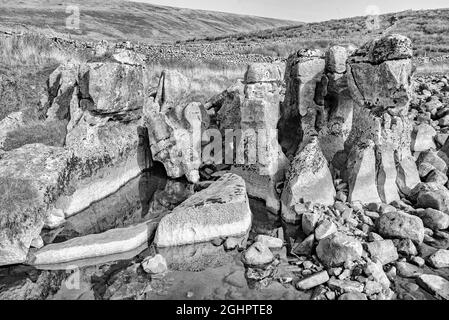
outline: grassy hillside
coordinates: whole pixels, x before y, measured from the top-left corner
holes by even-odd
[[[415,48],[415,53],[420,56],[431,55],[441,55],[449,53],[449,9],[437,9],[433,10],[407,11],[382,15],[379,18],[379,28],[374,30],[367,28],[367,17],[357,17],[284,27],[261,31],[236,34],[229,36],[220,36],[201,40],[187,41],[184,45],[188,47],[201,42],[210,44],[212,50],[221,50],[220,46],[232,44],[236,53],[252,53],[285,58],[290,53],[297,49],[306,47],[325,48],[333,44],[352,44],[359,45],[382,34],[397,33],[405,35],[412,39]]]
[[[195,38],[204,38],[210,36],[221,36],[241,32],[254,31],[288,25],[297,24],[290,21],[225,13],[160,6],[123,0],[0,0],[0,28],[6,29],[35,31],[61,36],[65,35],[79,40],[123,40],[149,42],[171,42]],[[79,30],[73,30],[66,28],[66,20],[73,12],[67,7],[74,4],[78,5],[80,14]]]

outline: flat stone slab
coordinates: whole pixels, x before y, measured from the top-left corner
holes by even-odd
[[[27,260],[27,264],[36,266],[41,265],[50,265],[111,255],[131,251],[144,245],[155,231],[157,226],[157,222],[151,221],[126,228],[121,228],[109,230],[103,233],[89,235],[72,239],[64,242],[47,245],[33,253],[30,253]]]
[[[58,208],[62,209],[66,218],[74,215],[84,210],[94,203],[107,197],[108,196],[113,194],[131,180],[140,175],[141,170],[137,162],[136,156],[116,166],[112,169],[108,168],[102,169],[102,178],[97,178],[93,177],[84,181],[80,182],[73,194],[69,196],[61,196],[56,205]]]
[[[439,297],[446,300],[449,300],[449,281],[437,275],[423,274],[417,278],[417,283],[426,290],[433,294],[434,294]]]
[[[157,247],[167,247],[198,243],[206,242],[216,238],[236,237],[244,235],[248,232],[251,226],[252,216],[246,191],[245,181],[239,176],[229,173],[224,175],[217,181],[207,188],[195,194],[173,210],[172,213],[162,218],[157,230],[154,242]]]

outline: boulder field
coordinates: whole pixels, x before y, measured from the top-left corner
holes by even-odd
[[[414,75],[412,44],[409,38],[392,34],[370,41],[359,48],[332,46],[328,50],[302,49],[290,55],[285,64],[258,63],[249,65],[245,74],[229,88],[204,103],[193,101],[189,94],[189,80],[177,70],[162,71],[157,87],[150,88],[148,67],[141,62],[129,63],[132,56],[121,51],[113,61],[81,63],[69,62],[57,68],[48,81],[47,121],[63,121],[66,132],[62,146],[27,144],[15,149],[4,149],[9,134],[0,134],[0,229],[0,265],[26,264],[45,269],[52,265],[106,258],[146,249],[146,257],[128,267],[126,272],[150,274],[152,279],[162,278],[174,267],[173,256],[183,257],[180,266],[205,255],[237,256],[244,271],[245,287],[272,287],[274,283],[310,294],[310,299],[325,300],[448,299],[449,237],[449,196],[447,171],[449,163],[449,77],[422,78]],[[192,186],[192,191],[158,217],[146,217],[128,226],[76,237],[57,243],[42,242],[41,231],[63,227],[69,219],[115,193],[132,180],[156,166],[161,165],[174,188],[183,183]],[[251,201],[261,201],[264,212],[283,226],[274,232],[254,232],[255,210]],[[15,130],[22,125],[20,114],[12,114],[0,123],[5,130]],[[147,279],[139,274],[139,289]],[[206,257],[202,263],[206,269],[211,262]]]

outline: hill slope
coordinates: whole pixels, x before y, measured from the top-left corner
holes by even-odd
[[[411,37],[417,55],[436,55],[449,53],[449,9],[436,9],[432,10],[420,10],[416,11],[410,10],[402,12],[386,14],[379,16],[379,28],[367,28],[367,17],[362,16],[342,19],[288,26],[266,30],[236,34],[222,37],[217,37],[211,42],[209,38],[201,41],[188,41],[184,45],[203,43],[213,44],[219,50],[220,43],[233,44],[235,52],[248,53],[257,53],[270,56],[285,57],[294,50],[305,47],[324,48],[333,44],[346,44],[350,43],[358,45],[383,34],[399,33]]]
[[[67,35],[75,39],[84,40],[125,40],[149,42],[171,42],[193,38],[203,38],[209,36],[216,36],[242,32],[254,31],[295,24],[294,22],[274,19],[225,13],[160,6],[123,0],[80,0],[76,1],[58,0],[0,0],[0,28],[12,30],[25,30],[49,33],[60,36]],[[68,5],[78,4],[80,13],[80,30],[71,30],[66,28],[66,20],[73,12],[66,12]]]

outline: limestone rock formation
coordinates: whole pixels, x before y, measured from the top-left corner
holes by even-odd
[[[348,83],[350,94],[357,104],[354,109],[351,132],[346,142],[346,149],[350,150],[368,144],[375,150],[375,167],[374,165],[371,151],[371,168],[367,169],[371,177],[376,177],[375,184],[370,180],[371,187],[377,186],[378,194],[382,201],[388,203],[399,199],[398,191],[406,195],[420,182],[416,166],[410,151],[412,123],[408,115],[409,103],[411,98],[412,54],[411,42],[408,38],[397,35],[389,35],[366,44],[348,58]],[[353,171],[351,162],[347,167],[349,172]],[[372,187],[374,198],[376,193]]]
[[[75,162],[72,152],[56,147],[51,147],[41,144],[30,144],[6,153],[0,159],[0,212],[0,226],[1,230],[0,237],[0,265],[20,263],[24,262],[32,240],[39,236],[48,210],[65,190],[73,173]]]
[[[278,127],[280,133],[279,138],[283,150],[288,157],[294,156],[304,136],[310,136],[314,134],[314,128],[305,128],[301,123],[306,115],[310,114],[312,118],[316,117],[317,110],[320,108],[314,100],[316,87],[316,83],[321,79],[325,68],[325,61],[323,52],[316,50],[302,49],[288,57],[286,64],[285,76],[286,90],[285,99],[282,105],[280,116],[280,121]]]
[[[357,201],[364,203],[381,202],[376,185],[376,162],[374,146],[374,142],[370,141],[367,145],[360,145],[352,149],[348,161],[348,167],[350,171],[348,179],[349,185],[349,201],[353,202]]]
[[[185,175],[190,182],[199,182],[199,174],[198,170],[201,164],[201,140],[203,131],[208,128],[208,117],[203,105],[199,103],[186,101],[189,86],[187,78],[176,71],[164,71],[161,76],[156,96],[146,99],[144,110],[144,117],[143,121],[148,129],[150,145],[154,160],[162,162],[166,168],[168,176],[174,178],[178,178]]]
[[[245,75],[243,95],[241,85],[234,86],[227,90],[227,94],[222,106],[218,112],[222,136],[226,137],[228,131],[236,137],[237,143],[225,140],[225,164],[233,164],[231,172],[238,174],[245,180],[250,196],[265,200],[267,206],[270,211],[276,214],[280,211],[280,203],[279,196],[276,190],[276,184],[283,180],[289,163],[278,143],[277,127],[279,119],[279,111],[282,100],[282,88],[283,70],[279,64],[258,63],[249,65]],[[233,155],[235,149],[236,156],[232,159],[227,158],[227,154]]]
[[[282,212],[283,216],[288,214],[296,204],[309,202],[326,205],[331,205],[334,203],[335,191],[331,174],[328,167],[327,162],[323,155],[317,137],[310,139],[297,154],[291,165],[281,198],[282,202]]]
[[[207,188],[195,194],[173,210],[170,214],[164,217],[159,224],[154,241],[156,247],[167,247],[206,242],[210,241],[216,238],[239,237],[244,236],[249,230],[251,225],[252,217],[246,192],[244,180],[239,176],[232,174],[226,174]]]
[[[136,150],[143,149],[149,149],[147,137],[138,137],[142,134],[139,128],[141,121],[145,94],[147,85],[147,70],[141,66],[136,66],[115,62],[98,62],[78,64],[70,62],[61,66],[51,74],[49,81],[50,106],[47,113],[47,118],[68,119],[65,147],[73,152],[77,163],[77,177],[72,182],[72,187],[76,192],[61,199],[58,204],[58,208],[62,210],[66,216],[75,214],[86,208],[92,203],[113,193],[130,180],[134,178],[150,165],[148,160],[140,161],[142,156]],[[108,167],[119,168],[111,176]],[[143,140],[147,141],[145,146],[138,144]],[[146,157],[152,156],[147,152]]]

